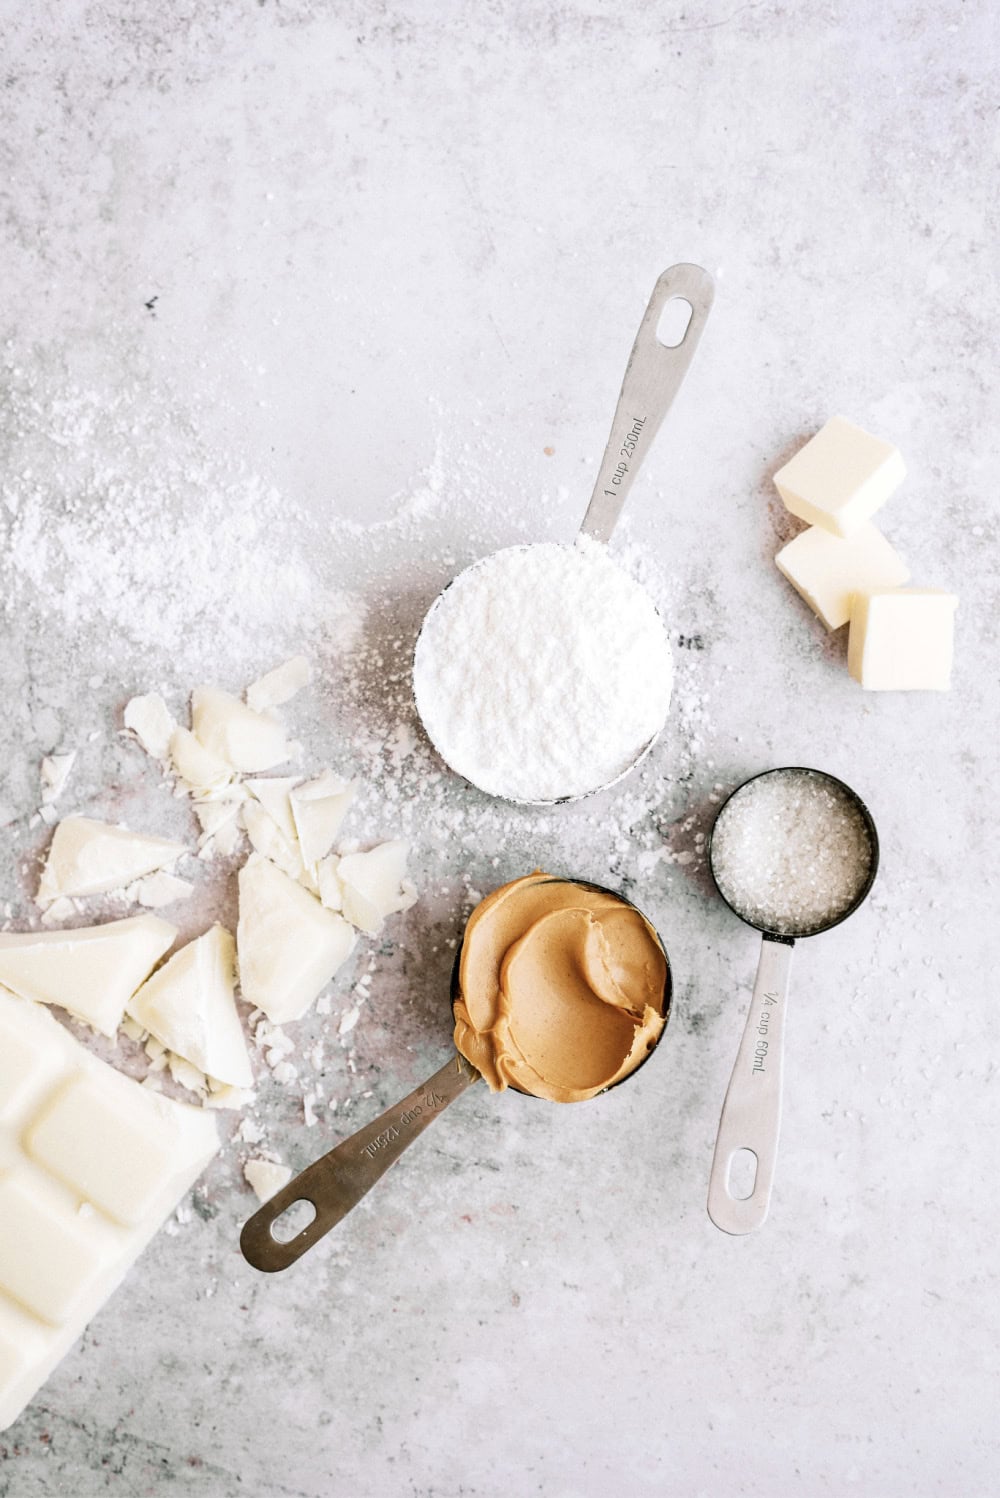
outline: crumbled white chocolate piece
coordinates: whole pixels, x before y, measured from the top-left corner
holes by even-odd
[[[230,694],[211,687],[199,687],[193,691],[191,701],[192,730],[200,744],[214,755],[225,761],[235,770],[244,774],[265,770],[288,760],[288,746],[284,729],[276,719],[255,711]]]
[[[220,1086],[213,1085],[215,1079],[209,1078],[210,1091],[203,1101],[203,1106],[209,1108],[239,1111],[254,1101],[255,1095],[251,1089],[243,1089],[228,1084]]]
[[[162,697],[155,692],[130,699],[124,710],[124,727],[132,732],[144,750],[152,757],[161,761],[167,761],[170,755],[170,739],[177,726]]]
[[[259,777],[245,782],[246,789],[252,794],[270,816],[290,844],[297,843],[298,835],[289,797],[290,790],[299,784],[299,776],[277,778]]]
[[[322,903],[326,908],[336,911],[342,911],[343,893],[338,873],[339,857],[331,854],[319,862],[316,866],[317,888]]]
[[[65,896],[60,896],[53,900],[45,910],[41,917],[41,924],[47,927],[58,925],[73,918],[79,911],[75,901]]]
[[[121,1023],[120,1030],[128,1038],[137,1043],[143,1043],[147,1033],[143,1027],[126,1013]]]
[[[237,1088],[252,1088],[253,1075],[234,998],[235,974],[235,944],[229,931],[216,924],[207,933],[183,947],[134,994],[127,1005],[127,1012],[174,1054],[198,1069],[200,1073]]]
[[[129,892],[144,907],[154,909],[169,905],[188,897],[193,893],[195,886],[189,882],[165,871],[160,871],[142,879],[132,886]]]
[[[247,1161],[244,1166],[244,1176],[261,1203],[265,1203],[287,1184],[291,1180],[292,1172],[290,1167],[262,1158],[255,1158]]]
[[[312,681],[312,669],[307,659],[300,655],[293,657],[255,681],[247,688],[245,696],[249,707],[258,712],[282,705]]]
[[[298,880],[304,871],[297,841],[287,839],[279,826],[262,804],[252,800],[243,807],[242,816],[251,844],[258,853],[266,857],[292,879]]]
[[[39,885],[36,903],[44,907],[60,896],[88,896],[122,889],[144,875],[171,866],[188,851],[183,844],[132,832],[122,827],[83,817],[68,817],[61,822],[55,831]]]
[[[40,771],[42,810],[43,820],[47,820],[44,809],[56,801],[64,788],[76,757],[75,751],[69,753],[47,756],[41,761]]]
[[[350,926],[271,862],[255,852],[239,874],[240,911],[237,935],[242,994],[248,1002],[258,1007],[276,1024],[300,1018],[353,949],[355,938]]]
[[[124,1013],[126,1002],[177,936],[176,928],[158,917],[148,914],[97,926],[45,932],[0,933],[0,983],[25,998],[62,1007],[109,1038],[115,1035]]]
[[[313,780],[298,786],[289,795],[304,866],[315,865],[329,853],[344,821],[347,812],[357,793],[357,785],[326,769],[322,774]]]
[[[174,773],[180,783],[180,790],[204,801],[226,794],[233,779],[233,768],[227,761],[203,745],[188,728],[178,727],[172,733],[169,744],[169,756]]]
[[[202,1071],[184,1058],[168,1050],[165,1054],[171,1076],[175,1082],[189,1090],[202,1096],[208,1092],[208,1079]]]
[[[409,846],[405,840],[396,839],[385,842],[366,852],[348,854],[340,859],[337,872],[342,891],[343,914],[354,925],[369,934],[378,934],[386,916],[411,908],[417,897],[414,886],[404,879]]]

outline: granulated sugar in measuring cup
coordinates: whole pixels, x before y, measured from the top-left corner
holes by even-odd
[[[665,627],[645,589],[612,561],[604,550],[631,485],[691,362],[713,299],[712,279],[702,268],[681,263],[659,277],[632,348],[605,453],[576,546],[545,543],[507,548],[472,565],[441,593],[425,617],[414,655],[414,699],[428,736],[446,763],[483,791],[519,803],[546,804],[573,799],[607,787],[633,768],[653,744],[666,719],[672,686],[672,661]],[[666,323],[676,308],[686,309],[683,328],[667,331]]]
[[[767,1216],[773,1180],[781,1113],[784,1020],[794,939],[826,931],[853,913],[871,890],[878,864],[878,840],[873,820],[861,799],[839,779],[814,769],[792,767],[769,771],[744,783],[728,798],[717,815],[709,845],[710,867],[719,893],[736,914],[763,934],[761,957],[745,1030],[723,1107],[710,1179],[708,1209],[714,1223],[728,1233],[744,1234],[760,1226]],[[741,1195],[733,1179],[735,1162],[746,1151],[752,1168],[752,1186]]]

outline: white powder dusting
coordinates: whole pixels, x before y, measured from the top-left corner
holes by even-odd
[[[794,769],[769,772],[745,784],[722,808],[712,833],[711,868],[723,896],[750,924],[782,935],[806,935],[823,929],[846,913],[861,893],[871,869],[873,850],[865,819],[853,798],[833,779],[815,771]]]
[[[415,701],[429,736],[448,764],[481,789],[515,801],[542,802],[587,794],[624,774],[657,735],[666,717],[672,684],[672,660],[664,626],[649,595],[594,542],[584,537],[573,548],[550,543],[507,548],[468,568],[447,588],[428,613],[417,644],[414,672]]]

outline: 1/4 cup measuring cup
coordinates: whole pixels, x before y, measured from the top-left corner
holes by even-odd
[[[762,934],[760,961],[744,1031],[722,1110],[709,1182],[708,1211],[714,1224],[734,1236],[748,1233],[763,1225],[769,1209],[781,1121],[784,1025],[793,946],[797,939],[827,931],[850,916],[869,894],[878,868],[878,838],[871,814],[856,793],[835,777],[814,769],[787,767],[768,771],[743,783],[730,795],[717,814],[708,845],[709,866],[718,891],[735,914]],[[752,1185],[746,1194],[737,1194],[733,1168],[742,1152],[752,1155]]]

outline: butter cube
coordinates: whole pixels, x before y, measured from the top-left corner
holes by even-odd
[[[870,690],[948,690],[952,660],[954,615],[958,602],[957,597],[941,590],[897,588],[855,593],[852,605],[848,649],[848,670],[863,687]]]
[[[796,516],[843,538],[851,535],[881,507],[903,480],[906,470],[900,453],[894,445],[875,437],[840,416],[835,416],[774,475],[774,482],[787,509]]]
[[[872,523],[866,522],[848,538],[842,539],[815,525],[795,537],[774,557],[778,568],[829,629],[833,631],[849,621],[853,593],[896,587],[910,580],[909,570],[890,543]]]

